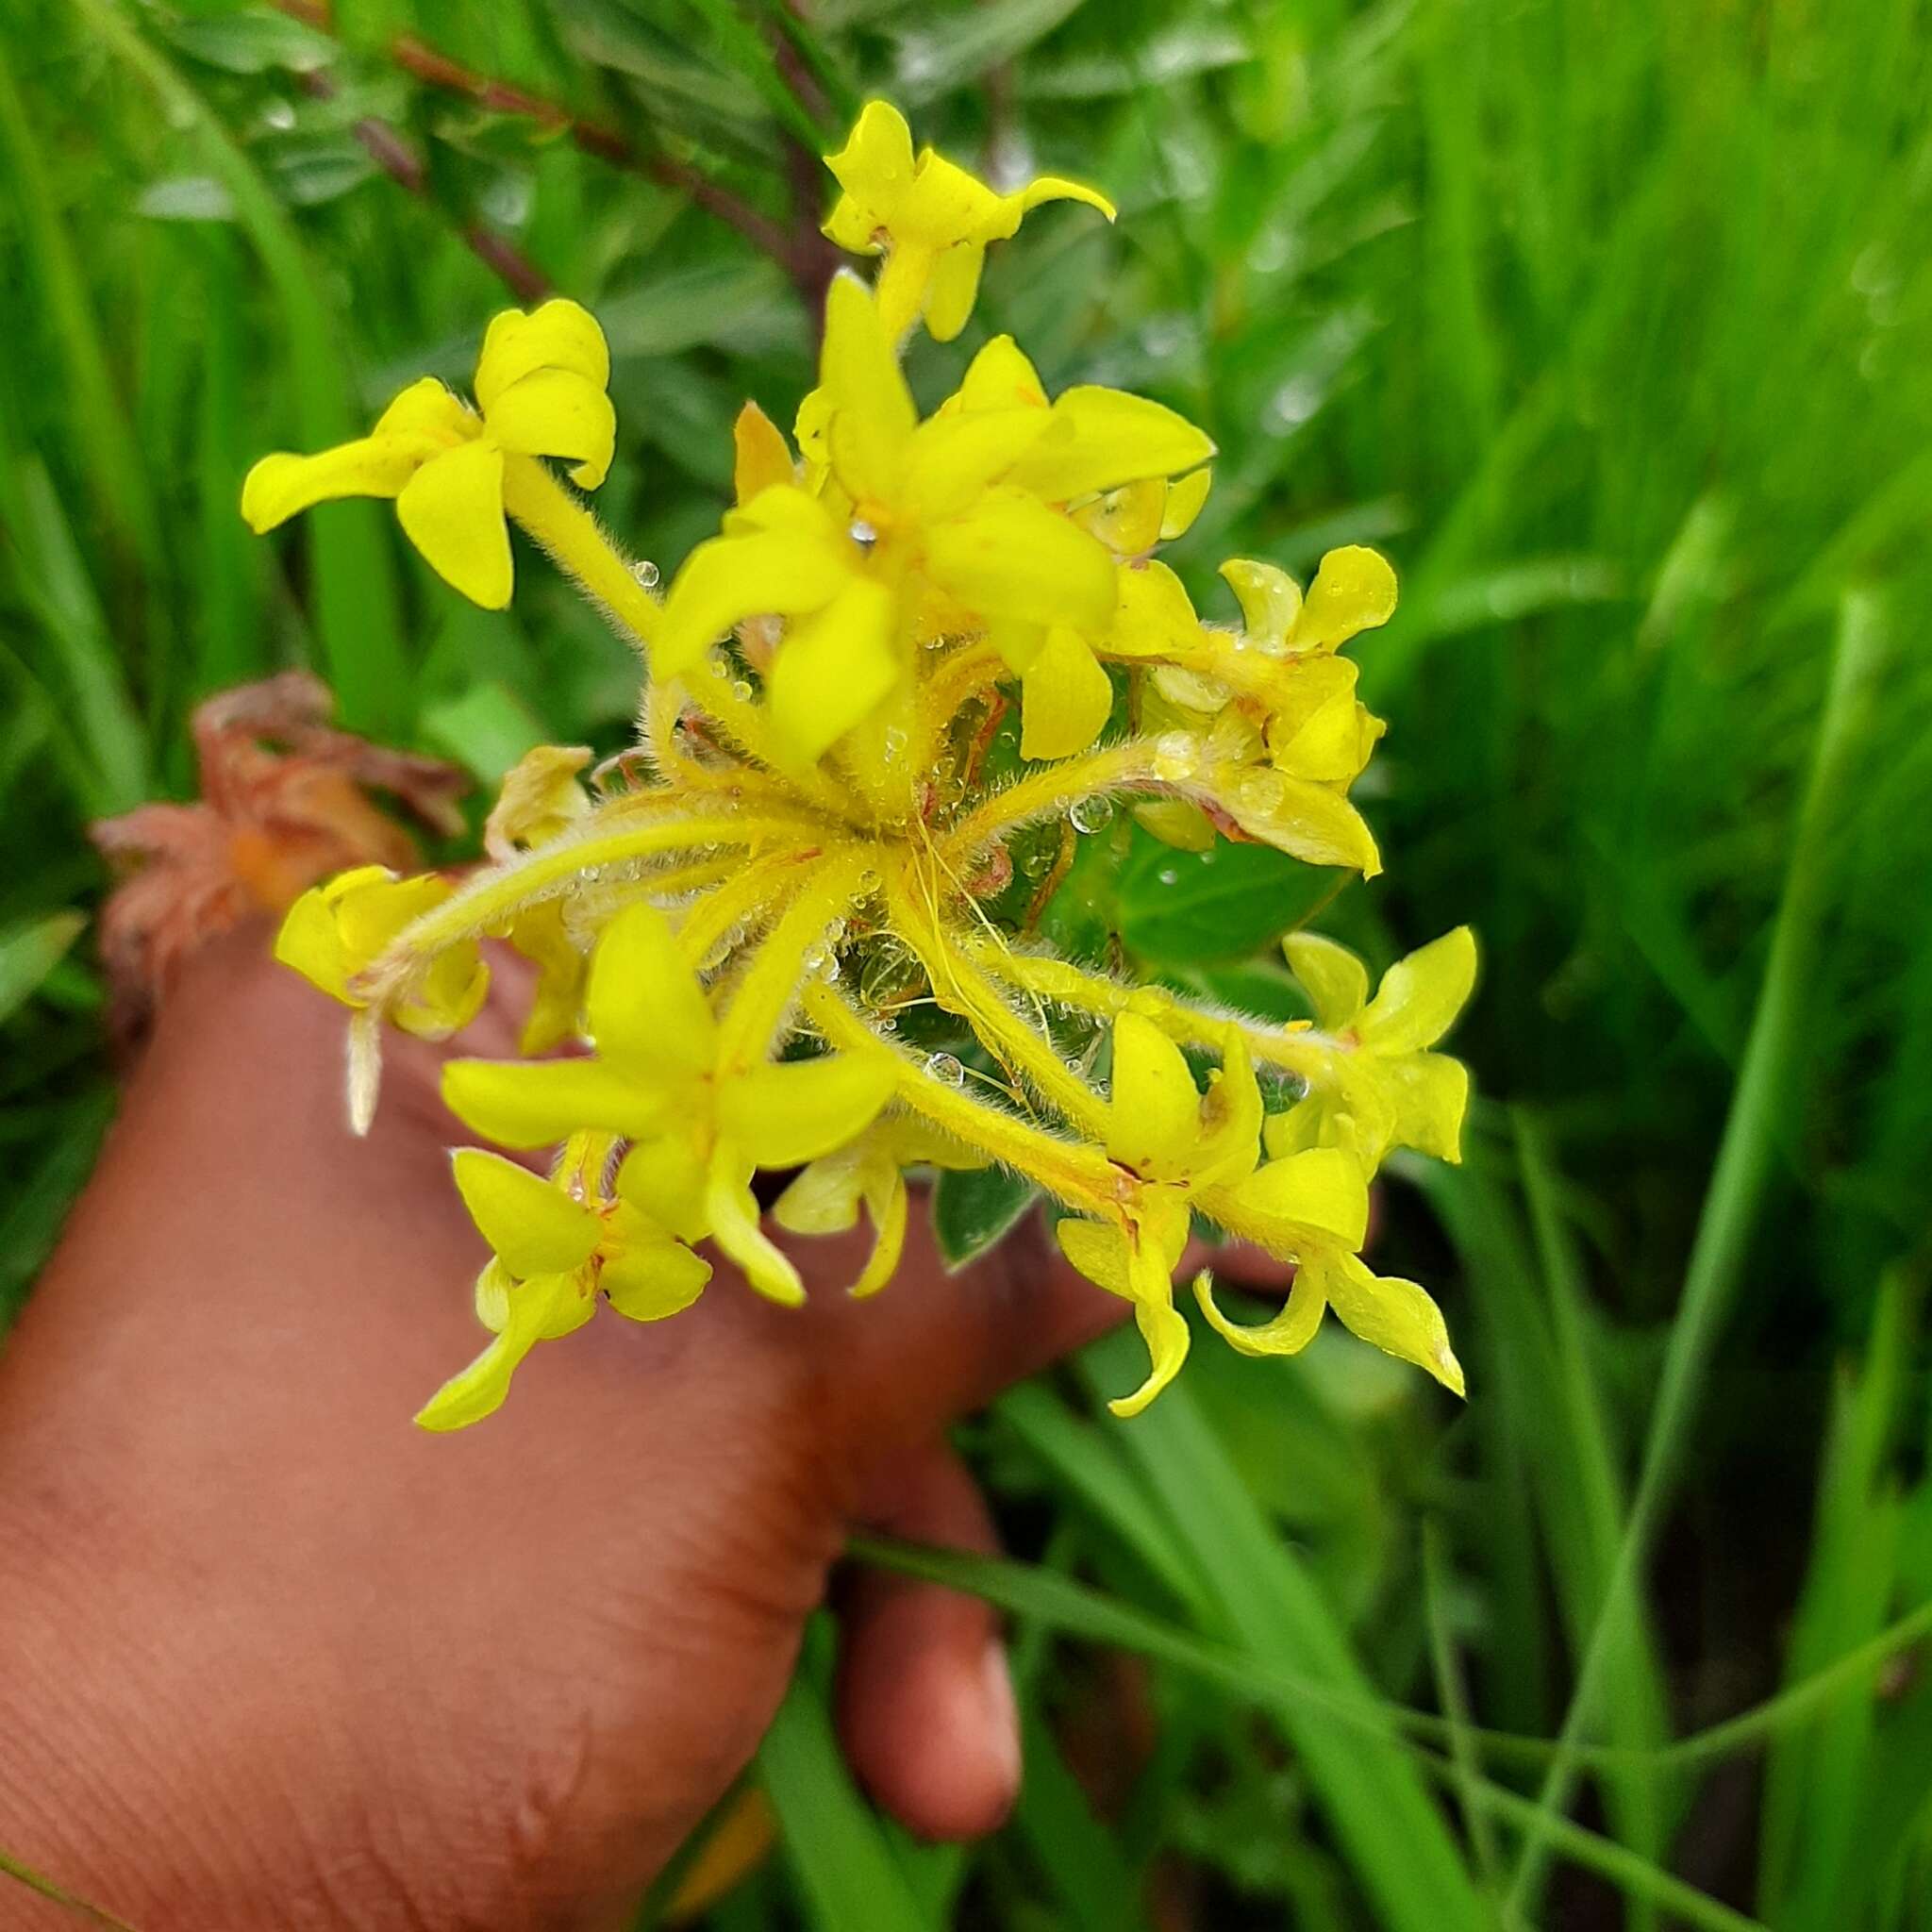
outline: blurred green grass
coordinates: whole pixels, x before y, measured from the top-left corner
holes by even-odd
[[[421,368],[459,378],[509,267],[595,306],[612,337],[623,451],[599,511],[667,571],[715,514],[728,475],[730,415],[752,393],[782,420],[809,381],[808,256],[777,263],[742,230],[806,231],[786,187],[797,143],[881,90],[953,152],[1087,175],[1122,202],[1119,229],[1042,217],[992,263],[976,328],[1015,330],[1047,375],[1152,389],[1210,426],[1224,451],[1208,512],[1174,559],[1209,611],[1224,554],[1307,565],[1330,541],[1373,541],[1399,565],[1403,608],[1357,655],[1391,730],[1366,803],[1391,865],[1324,919],[1379,958],[1468,919],[1485,945],[1485,985],[1457,1041],[1484,1093],[1465,1165],[1388,1189],[1388,1259],[1438,1286],[1472,1374],[1466,1411],[1335,1336],[1292,1365],[1235,1364],[1209,1348],[1141,1422],[1095,1424],[1084,1376],[1019,1391],[969,1438],[1024,1567],[955,1566],[1013,1612],[1033,1774],[1012,1826],[965,1858],[911,1845],[840,1786],[808,1669],[764,1765],[790,1849],[710,1917],[719,1932],[792,1925],[1353,1926],[1774,1924],[1782,1932],[1932,1925],[1932,1686],[1873,1639],[1932,1600],[1924,1299],[1932,1201],[1932,8],[1907,0],[1706,0],[1660,10],[1574,0],[1227,3],[702,0],[342,0],[330,36],[273,10],[73,0],[0,32],[0,690],[1,1307],[25,1292],[110,1117],[98,982],[77,924],[103,888],[85,822],[190,781],[183,723],[204,693],[296,660],[325,671],[351,724],[463,759],[486,784],[534,734],[617,745],[634,696],[625,657],[532,559],[511,613],[480,613],[441,591],[375,506],[343,504],[261,545],[234,513],[241,475],[261,450],[336,441]],[[1164,970],[1223,974],[1190,891],[1144,869],[1135,927]],[[403,35],[622,136],[623,165],[554,125],[425,78]],[[1658,1747],[1797,1686],[1711,1750]],[[370,122],[411,158],[410,189],[371,157]],[[1493,1734],[1574,1741],[1580,1797],[1560,1762]]]

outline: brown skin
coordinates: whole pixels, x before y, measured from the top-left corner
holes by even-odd
[[[358,1142],[343,1127],[341,1011],[263,959],[258,936],[199,958],[168,1002],[96,1175],[0,1364],[0,1847],[149,1931],[608,1926],[749,1759],[785,1689],[803,1626],[853,1524],[968,1546],[991,1546],[985,1507],[942,1440],[947,1424],[1108,1324],[1119,1307],[1028,1239],[948,1277],[920,1228],[894,1286],[863,1307],[843,1298],[866,1238],[800,1244],[811,1306],[775,1308],[723,1266],[693,1311],[648,1328],[608,1315],[532,1356],[500,1414],[456,1437],[425,1435],[410,1415],[480,1344],[469,1288],[484,1251],[448,1182],[446,1147],[466,1138],[435,1097],[436,1052],[392,1039],[376,1127]],[[849,1758],[875,1799],[923,1836],[967,1837],[995,1826],[1016,1794],[1020,1751],[996,1630],[985,1607],[926,1587],[866,1574],[846,1599],[839,1717]],[[26,1928],[73,1922],[0,1880],[0,1924]],[[463,1050],[508,1053],[508,1023],[486,1013]]]

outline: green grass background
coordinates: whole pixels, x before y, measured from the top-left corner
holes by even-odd
[[[1471,1375],[1468,1407],[1336,1335],[1295,1363],[1242,1364],[1209,1345],[1143,1420],[1096,1423],[1094,1393],[1133,1379],[1108,1353],[1009,1398],[969,1435],[1017,1555],[1001,1566],[875,1552],[940,1571],[1013,1612],[1030,1774],[1012,1824],[969,1855],[918,1848],[869,1812],[836,1766],[816,1652],[761,1760],[784,1849],[708,1921],[717,1927],[1175,1927],[1772,1926],[1794,1932],[1932,1926],[1932,1693],[1914,1647],[1932,1624],[1932,1424],[1923,1332],[1932,1194],[1932,10],[1916,0],[1427,0],[1357,7],[1339,0],[341,0],[328,36],[270,10],[59,0],[0,23],[0,1306],[24,1294],[93,1157],[111,1106],[85,917],[103,889],[86,821],[191,785],[183,720],[203,693],[295,660],[325,673],[351,724],[462,759],[485,784],[538,736],[619,743],[633,692],[626,658],[531,558],[512,613],[479,613],[433,582],[377,506],[340,506],[271,544],[248,537],[234,504],[254,456],[350,434],[421,369],[460,379],[503,287],[502,250],[605,320],[623,441],[601,512],[667,572],[718,512],[741,397],[785,419],[809,379],[811,327],[791,274],[688,192],[695,175],[794,236],[819,209],[788,187],[796,157],[877,90],[955,154],[1076,172],[1118,196],[1120,227],[1050,209],[995,258],[974,329],[1014,329],[1047,375],[1151,389],[1210,427],[1224,450],[1208,511],[1174,558],[1212,614],[1224,554],[1307,566],[1334,541],[1376,542],[1402,573],[1402,610],[1357,651],[1391,734],[1361,792],[1391,867],[1324,917],[1382,959],[1466,919],[1483,940],[1485,980],[1456,1041],[1480,1085],[1465,1166],[1392,1179],[1381,1258],[1437,1286]],[[1252,938],[1194,871],[1129,861],[1109,908],[1149,968],[1230,985]],[[622,161],[397,60],[406,35],[623,134]],[[371,160],[369,121],[417,171],[412,192]]]

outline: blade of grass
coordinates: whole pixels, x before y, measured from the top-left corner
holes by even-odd
[[[43,1899],[98,1925],[112,1928],[112,1932],[134,1932],[134,1928],[110,1913],[70,1892],[32,1868],[0,1848],[0,1876],[14,1881]]]
[[[1268,1524],[1186,1386],[1177,1386],[1119,1434],[1122,1450],[1168,1517],[1170,1528],[1199,1572],[1222,1620],[1256,1657],[1297,1664],[1305,1674],[1361,1703],[1370,1702],[1370,1686],[1346,1636],[1300,1560]],[[1385,1714],[1379,1723],[1380,1738],[1346,1740],[1292,1707],[1284,1711],[1284,1725],[1359,1877],[1391,1932],[1443,1932],[1492,1923],[1441,1815],[1405,1757]],[[1116,1337],[1082,1357],[1082,1370],[1093,1387],[1122,1386],[1132,1339]]]
[[[854,1538],[847,1546],[854,1558],[974,1594],[1015,1612],[1047,1620],[1069,1635],[1126,1648],[1210,1682],[1243,1702],[1304,1727],[1312,1711],[1353,1727],[1358,1751],[1390,1739],[1388,1710],[1352,1707],[1325,1689],[1263,1659],[1188,1633],[1087,1590],[1069,1579],[1004,1559],[871,1538]],[[1637,1897],[1653,1901],[1709,1932],[1764,1932],[1758,1922],[1730,1909],[1613,1841],[1559,1816],[1551,1840],[1577,1864],[1598,1873]],[[1544,1822],[1536,1803],[1483,1777],[1470,1783],[1471,1798],[1486,1811],[1515,1825]],[[1446,1757],[1403,1741],[1417,1770],[1444,1783],[1455,1779],[1455,1768]],[[1478,1923],[1494,1925],[1493,1914]]]
[[[339,350],[340,325],[320,289],[304,243],[286,210],[197,92],[110,0],[73,0],[100,40],[152,90],[174,125],[195,135],[207,168],[226,189],[275,291],[294,378],[296,429],[305,448],[322,449],[363,432]],[[327,507],[309,521],[318,633],[344,726],[380,738],[400,736],[411,714],[410,691],[391,541],[375,506],[346,501]]]
[[[1487,1812],[1474,1788],[1481,1777],[1472,1715],[1447,1605],[1450,1578],[1446,1540],[1439,1521],[1429,1517],[1422,1525],[1423,1574],[1433,1673],[1439,1700],[1449,1726],[1450,1757],[1454,1772],[1454,1786],[1463,1815],[1464,1826],[1485,1890],[1491,1894],[1498,1892],[1504,1867]]]
[[[39,989],[68,951],[88,922],[84,912],[65,911],[14,924],[0,932],[0,1023],[4,1023]]]
[[[1711,1361],[1734,1299],[1775,1156],[1778,1110],[1789,1102],[1807,993],[1822,941],[1822,923],[1832,892],[1827,856],[1890,646],[1888,614],[1877,592],[1848,592],[1839,625],[1831,682],[1794,832],[1790,864],[1742,1063],[1690,1255],[1680,1306],[1670,1333],[1636,1491],[1609,1584],[1580,1665],[1554,1758],[1539,1793],[1544,1824],[1533,1825],[1524,1841],[1507,1903],[1510,1912],[1528,1917],[1546,1868],[1545,1825],[1567,1807],[1575,1787],[1574,1746],[1598,1720],[1620,1635],[1636,1617],[1632,1597],[1669,1496]]]
[[[930,1925],[873,1812],[853,1786],[836,1740],[824,1696],[808,1663],[798,1671],[758,1752],[758,1771],[777,1816],[781,1839],[816,1923],[826,1932],[918,1932]]]

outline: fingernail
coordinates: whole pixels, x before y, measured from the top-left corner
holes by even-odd
[[[1003,1642],[996,1637],[989,1641],[982,1663],[982,1688],[989,1722],[987,1735],[995,1756],[996,1766],[1007,1792],[1008,1807],[1018,1797],[1022,1773],[1022,1752],[1019,1714],[1008,1657]]]

